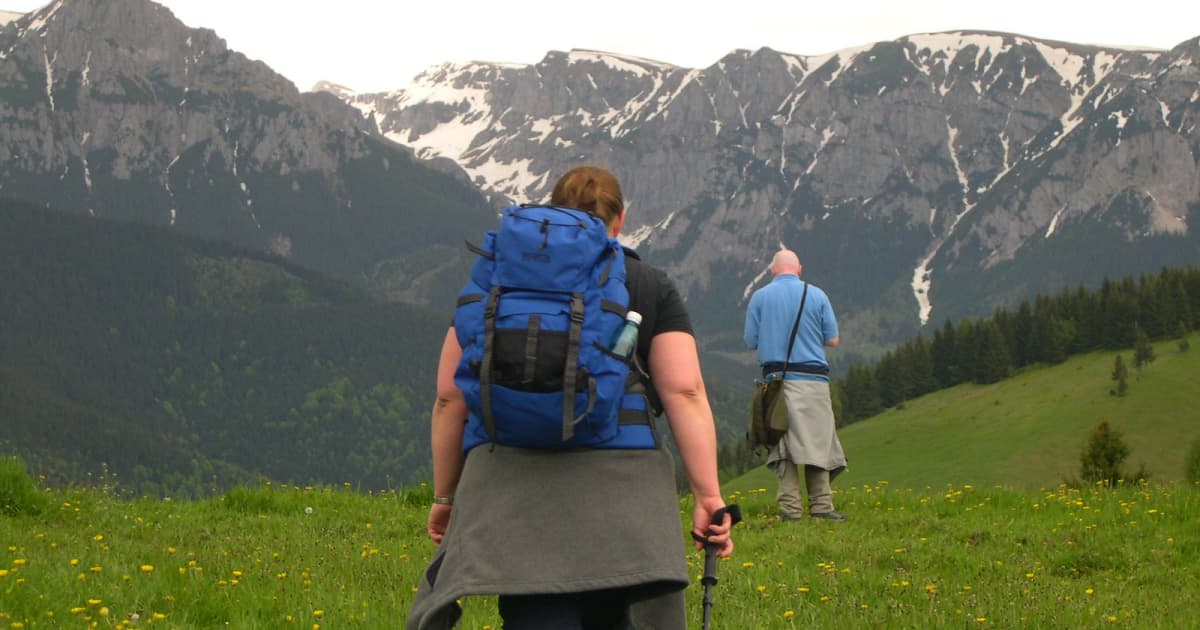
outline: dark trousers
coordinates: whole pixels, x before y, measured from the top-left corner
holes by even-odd
[[[559,594],[519,595],[505,595],[498,598],[499,611],[503,621],[502,630],[627,630],[632,628],[629,618],[627,592],[618,589]]]

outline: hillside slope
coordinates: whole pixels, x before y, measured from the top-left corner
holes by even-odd
[[[0,313],[0,453],[17,453],[54,483],[76,483],[107,470],[137,492],[203,494],[258,476],[300,483],[353,483],[369,489],[426,480],[429,458],[425,419],[433,389],[433,369],[447,320],[441,311],[377,300],[359,290],[271,255],[173,234],[167,229],[81,217],[0,199]]]
[[[1123,398],[1109,395],[1115,352],[1098,352],[1072,358],[1061,365],[1031,369],[993,385],[962,385],[919,398],[838,431],[850,465],[835,482],[834,488],[883,482],[898,488],[942,488],[948,484],[1003,485],[1030,491],[1056,485],[1067,477],[1078,476],[1080,454],[1092,429],[1104,420],[1122,432],[1131,451],[1124,468],[1135,472],[1143,463],[1154,481],[1182,480],[1187,446],[1200,436],[1200,353],[1195,348],[1181,353],[1174,341],[1155,344],[1157,360],[1139,373],[1131,369],[1128,394]],[[774,492],[775,478],[761,466],[737,479],[723,480],[724,493],[764,488]],[[1132,350],[1120,351],[1128,364]]]

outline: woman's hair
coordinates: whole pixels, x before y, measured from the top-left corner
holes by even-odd
[[[553,189],[550,201],[551,205],[570,207],[595,214],[611,227],[624,208],[623,194],[616,176],[608,170],[598,166],[580,166],[570,170],[559,179]]]

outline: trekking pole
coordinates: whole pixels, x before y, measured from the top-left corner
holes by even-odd
[[[711,614],[713,603],[713,593],[712,588],[717,582],[716,572],[718,559],[717,557],[718,545],[709,543],[706,536],[700,536],[693,531],[692,535],[695,540],[704,543],[705,551],[705,561],[704,574],[701,581],[705,589],[703,600],[703,630],[709,630],[711,626]],[[730,528],[743,520],[739,505],[731,504],[717,510],[712,514],[712,522],[721,523],[727,513],[731,518]]]

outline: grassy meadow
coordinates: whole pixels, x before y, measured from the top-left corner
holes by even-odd
[[[736,555],[720,563],[712,620],[715,628],[1135,627],[1180,629],[1191,625],[1200,601],[1200,490],[1175,485],[1074,489],[1059,487],[1036,492],[948,485],[938,490],[910,490],[879,483],[838,489],[838,505],[853,517],[846,523],[780,521],[770,492],[757,489],[730,494],[743,508],[747,520],[736,528]],[[264,487],[235,490],[220,498],[189,502],[120,499],[98,490],[42,491],[48,500],[40,514],[0,515],[0,628],[215,628],[398,628],[433,548],[422,532],[428,491],[366,495],[347,488]],[[500,628],[494,598],[467,598],[462,629]],[[697,581],[688,591],[690,627],[701,627],[703,554],[687,551]]]
[[[851,468],[834,483],[836,504],[851,520],[781,522],[774,501],[774,479],[761,468],[722,485],[730,501],[740,503],[747,520],[735,529],[736,553],[719,565],[713,628],[1090,628],[1095,627],[1190,628],[1200,607],[1200,488],[1182,481],[1184,452],[1200,432],[1200,352],[1179,353],[1171,344],[1159,344],[1157,361],[1131,378],[1127,397],[1108,395],[1113,353],[1095,353],[988,386],[965,386],[937,393],[840,431]],[[126,497],[102,482],[97,488],[46,489],[10,463],[0,467],[0,628],[400,628],[421,575],[434,550],[423,531],[430,491],[427,486],[370,495],[347,487],[303,487],[275,484],[238,488],[222,496],[196,501]],[[1152,476],[1147,482],[1077,488],[1059,482],[1077,473],[1080,452],[1090,430],[1103,419],[1122,431],[1132,450],[1126,468],[1145,464]],[[494,597],[466,598],[462,629],[500,629]],[[695,582],[688,590],[689,626],[701,627],[703,554],[686,547]],[[680,553],[691,505],[681,499]]]

